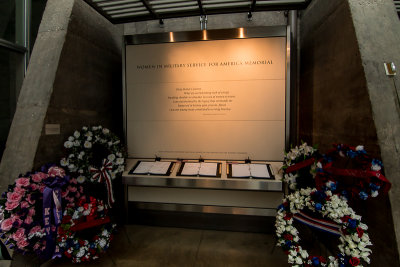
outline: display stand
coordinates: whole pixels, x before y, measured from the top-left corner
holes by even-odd
[[[126,48],[124,52],[124,126],[129,157],[123,177],[127,210],[133,205],[136,209],[204,213],[267,216],[274,216],[283,195],[280,169],[282,165],[283,153],[288,144],[289,128],[289,90],[290,42],[287,37],[290,29],[286,26],[262,27],[125,36]],[[168,173],[158,175],[146,169],[151,163],[142,164],[140,172],[131,169],[143,162],[155,161],[154,155],[158,156],[157,160],[172,162]],[[232,177],[232,164],[247,164],[252,161],[253,174],[242,177]],[[218,171],[203,170],[200,164],[187,165],[184,172],[184,163],[213,163],[208,165],[216,167]]]
[[[227,161],[218,161],[221,165],[221,177],[182,176],[178,175],[182,162],[180,161],[174,161],[170,176],[158,175],[147,175],[129,174],[129,172],[139,161],[148,159],[128,159],[127,164],[127,170],[123,174],[123,183],[125,186],[127,201],[136,203],[137,208],[166,210],[170,211],[181,210],[196,212],[231,214],[266,216],[275,216],[276,212],[276,208],[280,203],[282,196],[282,186],[281,177],[279,170],[283,164],[279,162],[258,162],[270,164],[275,179],[255,179],[229,178],[226,170],[229,169]]]

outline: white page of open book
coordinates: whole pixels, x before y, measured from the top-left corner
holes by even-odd
[[[182,170],[181,175],[198,175],[200,166],[200,163],[196,162],[187,162],[183,164],[185,165],[184,166]]]
[[[232,177],[250,177],[250,172],[249,165],[247,164],[232,164]]]
[[[138,166],[137,166],[133,172],[133,174],[147,174],[152,167],[154,163],[155,162],[151,162],[141,161]]]
[[[165,175],[168,171],[169,168],[171,164],[171,162],[168,162],[156,161],[149,171],[150,174],[156,174]]]
[[[215,162],[210,163],[202,162],[200,166],[199,173],[199,175],[208,176],[216,176],[217,172],[218,163],[213,163]]]
[[[270,177],[267,166],[266,164],[250,164],[250,172],[252,177],[266,178],[270,178]]]

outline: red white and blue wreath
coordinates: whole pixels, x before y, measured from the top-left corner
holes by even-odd
[[[315,165],[317,158],[318,150],[312,146],[308,146],[307,143],[304,143],[299,146],[294,147],[285,154],[283,166],[282,168],[284,172],[283,181],[287,183],[289,187],[289,189],[294,190],[307,187],[314,187]]]
[[[330,190],[341,194],[347,198],[352,197],[358,197],[363,200],[365,200],[371,197],[377,197],[380,192],[386,193],[390,190],[391,184],[384,176],[382,172],[382,162],[369,156],[362,145],[355,147],[342,144],[337,144],[335,148],[326,153],[317,165],[316,175],[315,179],[317,188],[320,189]]]
[[[278,240],[277,245],[282,247],[284,251],[288,254],[288,262],[294,266],[327,266],[331,267],[342,266],[362,266],[362,262],[369,264],[371,251],[367,246],[371,246],[372,244],[366,231],[369,227],[361,222],[361,217],[352,210],[344,199],[337,195],[333,195],[331,191],[320,191],[308,188],[299,190],[289,195],[283,199],[283,203],[279,206],[276,218],[276,233]],[[339,251],[338,256],[330,256],[326,260],[323,256],[309,255],[307,251],[302,248],[299,243],[300,239],[298,235],[298,231],[293,225],[294,219],[301,221],[308,221],[308,225],[322,229],[340,235],[339,239],[341,243],[338,247]],[[325,218],[333,221],[314,220],[302,212],[306,209],[318,213]]]
[[[107,209],[102,200],[99,200],[92,197],[81,196],[77,203],[69,205],[65,210],[61,225],[58,230],[58,245],[63,255],[70,259],[75,263],[85,262],[97,259],[101,253],[105,252],[108,248],[112,239],[112,235],[116,225],[111,223],[110,219],[107,215]],[[88,238],[83,238],[79,236],[82,232],[86,236],[85,232],[94,233]]]
[[[69,203],[74,203],[75,199],[82,193],[82,187],[76,187],[76,180],[72,179],[65,175],[65,171],[61,168],[54,166],[48,168],[44,166],[40,172],[29,173],[16,179],[15,183],[9,186],[7,191],[3,193],[0,202],[1,217],[0,224],[3,239],[5,239],[5,244],[16,251],[24,254],[33,252],[46,259],[59,256],[55,242],[57,226],[61,223],[61,213],[62,207]]]
[[[75,131],[64,144],[68,154],[68,156],[62,158],[60,162],[61,166],[65,166],[71,173],[76,173],[78,182],[80,183],[89,182],[95,182],[106,183],[108,194],[108,203],[110,206],[115,202],[112,187],[112,180],[121,175],[125,167],[124,149],[118,137],[109,131],[109,129],[98,126],[88,127],[84,126],[80,131]]]

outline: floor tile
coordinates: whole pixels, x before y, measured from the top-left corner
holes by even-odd
[[[86,266],[108,267],[113,266],[136,267],[201,267],[206,266],[214,267],[226,266],[232,267],[287,266],[287,257],[280,248],[275,248],[275,241],[273,235],[268,234],[234,232],[164,227],[126,225],[118,228],[109,250],[102,255],[100,259],[84,264]],[[18,266],[64,267],[77,266],[66,259],[49,261],[45,263],[34,262],[28,257],[20,255],[15,257],[12,266]]]
[[[121,231],[126,237],[125,244],[118,244],[119,248],[110,252],[118,265],[125,266],[193,266],[196,258],[196,255],[201,238],[202,231],[189,229],[175,228],[140,226],[126,226]],[[126,244],[127,247],[123,248]]]
[[[275,242],[273,236],[268,234],[243,233],[237,232],[211,231],[204,231],[202,241],[199,250],[196,263],[196,267],[201,266],[287,266],[287,256],[279,249],[275,249]]]

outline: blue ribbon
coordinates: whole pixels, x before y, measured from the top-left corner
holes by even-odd
[[[43,192],[43,215],[44,227],[46,235],[46,247],[44,253],[46,259],[61,257],[61,254],[57,245],[56,244],[57,228],[61,223],[62,217],[61,194],[61,187],[64,186],[69,179],[68,177],[63,178],[58,176],[56,177],[50,177],[43,181],[46,186]],[[51,228],[51,219],[54,215],[54,224],[56,227],[53,232]]]

